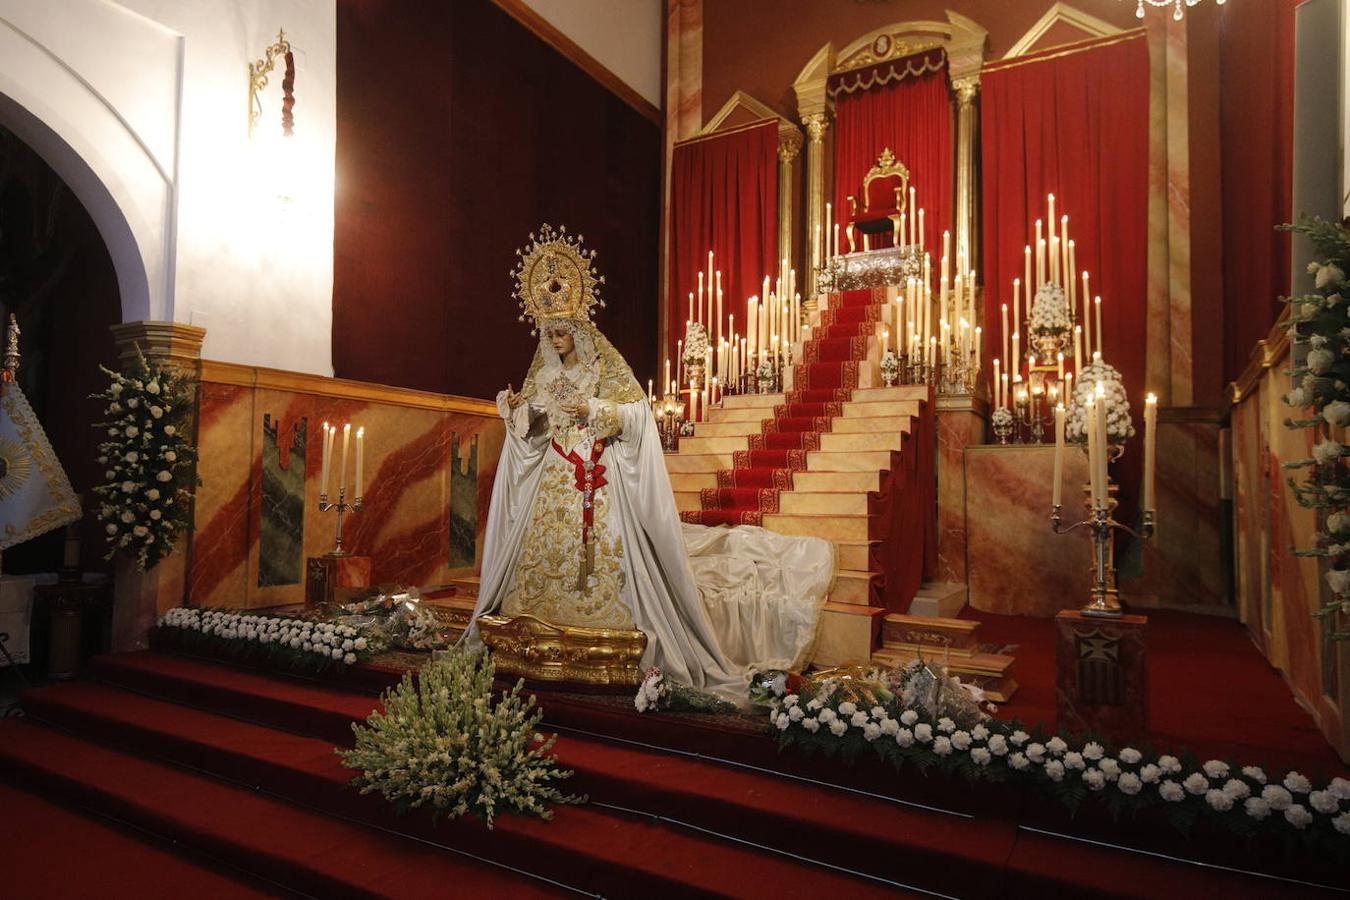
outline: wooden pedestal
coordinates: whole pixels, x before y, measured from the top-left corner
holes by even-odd
[[[1078,610],[1064,610],[1057,614],[1056,690],[1058,726],[1074,733],[1094,732],[1113,742],[1132,742],[1144,737],[1147,730],[1147,664],[1145,633],[1147,618],[1139,615],[1124,615],[1118,618],[1088,617]]]
[[[371,558],[363,556],[323,556],[309,558],[307,562],[306,593],[306,604],[310,606],[322,606],[345,602],[360,589],[370,586],[371,576]]]

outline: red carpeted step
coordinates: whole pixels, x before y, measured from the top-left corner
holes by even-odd
[[[862,360],[866,355],[866,341],[864,337],[828,337],[811,341],[804,355],[805,360],[818,363],[851,361]]]
[[[719,487],[728,488],[772,488],[780,490],[789,490],[792,486],[792,469],[750,469],[720,469],[717,474]]]
[[[776,497],[777,491],[772,488],[754,488],[738,487],[736,488],[715,488],[703,489],[700,493],[700,500],[703,510],[726,510],[738,509],[761,510],[766,493]],[[773,503],[776,507],[776,498]]]
[[[858,387],[858,362],[836,362],[834,363],[819,363],[794,366],[794,385],[801,385],[808,390],[832,390]]]
[[[851,401],[852,393],[852,388],[799,388],[789,392],[785,396],[785,403],[792,405],[807,403],[841,403]]]
[[[611,895],[648,894],[689,896],[714,895],[779,897],[797,890],[851,896],[883,896],[879,885],[707,836],[629,815],[631,805],[616,815],[597,806],[557,806],[552,822],[503,814],[491,832],[471,818],[432,824],[429,814],[398,817],[387,802],[346,789],[353,772],[342,767],[328,741],[295,735],[94,684],[67,684],[26,693],[25,702],[33,718],[72,730],[92,740],[116,742],[131,752],[149,754],[252,786],[312,808],[511,865],[576,888]],[[203,801],[208,816],[232,805],[225,786],[88,744],[81,755],[74,739],[48,732],[55,741],[58,759],[55,766],[37,754],[45,741],[28,739],[0,747],[0,760],[9,758],[29,772],[48,773],[48,779],[74,780],[116,794],[128,770],[159,768],[176,782],[178,805],[161,793],[155,794],[155,810]],[[631,798],[631,792],[609,786],[614,804]],[[626,764],[641,766],[651,754],[637,753]],[[207,796],[193,796],[203,788],[187,780],[204,782]],[[191,817],[189,811],[178,809],[176,816]]]
[[[180,900],[184,898],[236,898],[244,900],[282,896],[280,889],[263,885],[242,872],[227,873],[204,867],[148,841],[149,835],[133,836],[105,821],[84,817],[33,794],[0,784],[0,846],[22,849],[22,864],[8,866],[0,876],[6,896],[28,900],[67,900],[74,897],[134,896],[139,900]]]
[[[812,419],[833,418],[842,415],[842,404],[838,401],[826,402],[800,402],[780,404],[774,408],[775,416],[782,418],[807,418]]]
[[[829,300],[831,306],[869,306],[876,305],[879,299],[884,299],[884,291],[876,292],[870,288],[844,291]]]
[[[0,722],[0,772],[32,789],[94,810],[295,891],[322,897],[443,897],[451,883],[473,892],[510,892],[510,896],[556,896],[558,891],[514,874],[458,858],[426,845],[303,810],[256,792],[102,747],[29,722]],[[181,717],[195,712],[170,706]]]
[[[818,450],[820,444],[819,431],[774,431],[749,436],[749,442],[750,450]]]
[[[765,420],[762,426],[763,433],[825,432],[830,430],[830,418],[823,416],[780,416],[773,419]]]
[[[806,466],[806,451],[789,449],[755,449],[757,450],[736,451],[732,454],[735,469],[788,469],[801,472]]]

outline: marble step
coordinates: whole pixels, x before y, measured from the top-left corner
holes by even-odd
[[[779,495],[779,513],[786,515],[867,515],[867,492],[806,492],[794,487],[794,490],[783,492]]]
[[[890,402],[908,400],[919,401],[926,400],[928,395],[928,387],[919,385],[899,385],[891,387],[879,386],[855,390],[851,399],[853,403],[865,403],[886,401]]]
[[[681,438],[679,452],[681,456],[688,454],[693,455],[730,455],[737,451],[743,451],[748,449],[748,442],[746,436],[736,436],[708,437],[697,436]]]
[[[696,423],[695,428],[695,437],[701,438],[724,437],[744,437],[749,435],[762,433],[763,416],[759,418],[728,421],[707,421]],[[736,412],[755,412],[755,410],[739,410]]]
[[[885,608],[831,601],[826,603],[822,609],[820,628],[811,656],[811,662],[819,668],[853,663],[865,664],[869,661],[878,642],[882,620],[886,612]]]
[[[835,583],[827,598],[829,602],[849,603],[864,606],[870,605],[872,600],[872,585],[882,577],[881,573],[840,568],[836,572]]]
[[[837,553],[837,567],[841,570],[847,570],[864,571],[869,569],[872,564],[870,553],[872,545],[879,542],[868,541],[834,540]]]
[[[678,453],[665,453],[665,460],[668,473],[715,473],[722,469],[729,469],[733,467],[733,457],[731,453],[709,453],[699,454],[684,452]]]
[[[806,471],[793,473],[793,491],[811,493],[848,492],[864,492],[880,490],[881,482],[880,473],[875,471],[855,472],[817,472]]]
[[[820,451],[837,453],[863,451],[888,451],[901,449],[902,436],[901,432],[873,433],[865,432],[863,433],[824,433],[820,435]]]
[[[911,428],[911,416],[879,416],[835,417],[830,426],[831,433],[860,433],[877,432],[882,433],[909,432]],[[727,437],[743,437],[761,433],[763,427],[762,420],[748,421],[702,422],[696,424],[695,437],[702,438]],[[891,404],[873,404],[880,406]]]
[[[922,585],[911,604],[909,612],[914,616],[953,618],[963,609],[967,601],[967,585],[963,583],[949,583],[927,582]]]
[[[764,514],[763,519],[763,527],[781,534],[818,537],[829,540],[866,541],[869,536],[869,524],[867,515],[796,515],[780,514]]]
[[[842,404],[842,418],[882,418],[918,416],[920,412],[920,400],[873,400],[871,401],[850,401]]]
[[[822,450],[807,453],[807,472],[866,472],[877,473],[890,467],[890,451],[852,451],[838,452]]]
[[[677,510],[681,512],[686,511],[696,511],[701,509],[700,493],[696,491],[683,491],[675,490],[674,495]]]
[[[718,484],[716,472],[678,472],[670,471],[669,475],[673,490],[677,492],[696,492],[709,488],[716,488]]]
[[[770,394],[742,394],[725,396],[722,400],[723,407],[729,409],[760,408],[767,408],[771,410],[775,406],[784,402],[784,395],[780,393],[772,393]]]

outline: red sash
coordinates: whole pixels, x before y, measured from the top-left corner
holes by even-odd
[[[574,466],[577,490],[583,495],[582,558],[577,586],[577,590],[584,590],[587,577],[593,568],[594,553],[590,541],[590,533],[593,523],[593,500],[595,490],[608,484],[603,475],[606,467],[598,463],[605,446],[605,439],[595,438],[592,444],[591,452],[588,458],[583,458],[574,450],[567,452],[555,441],[551,442],[553,449]]]

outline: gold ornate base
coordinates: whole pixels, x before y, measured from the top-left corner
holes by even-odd
[[[528,615],[512,617],[487,615],[477,619],[483,641],[492,649],[496,671],[542,681],[578,683],[588,685],[636,687],[643,681],[641,661],[648,640],[644,632],[633,630],[557,626]]]

